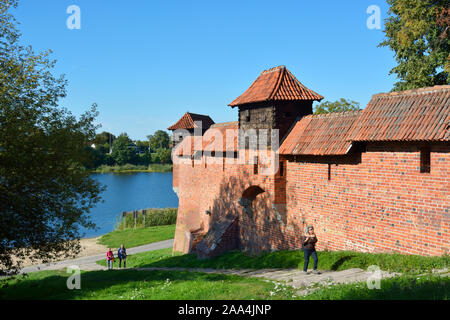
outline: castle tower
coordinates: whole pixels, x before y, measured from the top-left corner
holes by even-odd
[[[168,128],[168,130],[172,131],[172,139],[173,147],[180,143],[183,138],[183,132],[193,137],[195,129],[199,129],[201,126],[201,130],[199,130],[199,134],[203,135],[205,131],[209,129],[210,126],[214,124],[214,121],[207,115],[203,115],[187,112],[177,121],[177,122]],[[184,130],[182,131],[176,131],[178,130]]]
[[[268,129],[268,145],[270,145],[270,137],[272,129],[279,129],[280,144],[293,125],[302,117],[312,113],[312,107],[313,101],[320,101],[324,97],[307,88],[295,78],[289,70],[283,65],[263,71],[245,92],[229,104],[230,107],[239,107],[239,127],[241,133],[240,140],[242,144],[242,134],[246,134],[246,131],[250,129]],[[245,141],[245,147],[248,148],[248,143]]]

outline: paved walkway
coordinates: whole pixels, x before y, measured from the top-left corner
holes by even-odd
[[[152,268],[136,268],[136,270],[147,271],[153,271],[157,270],[166,271],[178,271],[201,272],[213,274],[224,274],[248,277],[254,277],[284,282],[288,285],[300,289],[305,289],[313,285],[320,283],[347,283],[367,281],[369,277],[375,274],[372,272],[368,272],[362,269],[356,268],[348,269],[340,271],[321,271],[321,274],[314,274],[310,272],[306,275],[300,269],[262,269],[258,270],[244,269],[217,269],[195,268],[166,268],[154,267]],[[381,271],[381,278],[389,278],[399,275],[399,273],[392,273],[384,271]]]
[[[106,252],[105,254],[94,255],[94,256],[83,257],[46,264],[42,264],[26,267],[22,269],[21,273],[26,273],[45,270],[57,270],[66,267],[70,266],[75,265],[79,267],[83,270],[102,270],[107,269],[95,263],[99,260],[105,259]],[[133,254],[156,250],[161,249],[169,248],[173,247],[173,239],[167,240],[131,248],[127,248],[127,254]]]
[[[212,274],[224,274],[259,278],[282,282],[297,289],[299,294],[305,294],[311,292],[313,286],[320,284],[366,282],[374,273],[359,268],[355,268],[338,271],[321,271],[320,275],[311,273],[305,275],[300,269],[261,269],[257,270],[251,269],[221,269],[199,268],[187,268],[175,267],[171,268],[165,267],[150,267],[148,268],[134,268],[134,270],[141,271],[177,271],[200,272]],[[25,273],[46,270],[56,270],[73,265],[77,265],[83,270],[106,270],[106,268],[97,264],[96,261],[104,259],[106,255],[102,254],[93,256],[85,257],[48,264],[37,265],[24,268],[20,273]],[[133,254],[173,247],[173,239],[127,249],[128,254]],[[392,278],[401,274],[381,271],[381,278]],[[434,270],[444,277],[449,277],[450,273],[446,268],[442,270]]]

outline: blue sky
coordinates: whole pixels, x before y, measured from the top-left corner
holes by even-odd
[[[369,16],[366,11],[370,5],[379,5],[382,19],[387,18],[387,6],[384,0],[318,1],[264,1],[260,0],[214,1],[133,0],[129,1],[95,0],[20,0],[19,8],[13,12],[20,23],[23,43],[32,45],[36,51],[52,49],[57,62],[55,74],[64,73],[69,81],[68,96],[60,103],[78,116],[95,102],[99,105],[101,129],[116,134],[127,132],[134,139],[141,139],[159,129],[166,129],[187,111],[210,115],[215,122],[237,121],[237,111],[226,105],[245,90],[262,70],[284,64],[303,84],[324,96],[326,100],[334,101],[342,97],[358,101],[363,108],[375,93],[390,91],[396,78],[387,74],[395,64],[392,52],[387,48],[376,48],[384,36],[381,30],[367,28],[366,21]],[[66,27],[67,9],[72,4],[81,8],[81,30],[70,30]]]

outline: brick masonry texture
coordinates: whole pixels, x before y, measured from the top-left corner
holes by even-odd
[[[174,164],[173,186],[179,197],[179,204],[174,246],[175,251],[192,252],[197,249],[200,257],[214,256],[234,248],[251,253],[266,251],[300,249],[304,230],[307,225],[314,225],[318,239],[317,250],[349,250],[375,253],[388,252],[434,256],[450,253],[450,121],[450,86],[439,86],[395,93],[375,95],[363,111],[319,116],[312,116],[312,101],[324,98],[301,85],[284,66],[264,71],[245,93],[229,104],[239,108],[239,122],[213,125],[223,132],[225,128],[280,130],[279,170],[273,175],[264,175],[262,162],[254,166],[252,150],[241,148],[235,139],[224,149],[236,151],[234,157],[244,157],[246,162],[234,162],[233,154],[225,160],[212,153],[205,154],[205,144],[199,143],[202,149],[195,150],[198,157],[191,158],[194,140],[202,137],[185,137],[172,156],[185,158],[187,162]]]
[[[401,143],[369,143],[364,152],[334,158],[300,157],[285,160],[285,177],[253,174],[253,165],[230,164],[225,167],[220,164],[207,164],[214,159],[203,158],[193,166],[186,164],[179,164],[173,173],[178,188],[179,206],[174,251],[190,252],[190,233],[201,228],[206,232],[211,224],[225,214],[234,214],[238,216],[238,229],[239,249],[253,253],[264,251],[301,248],[301,239],[305,225],[314,224],[319,241],[317,245],[317,250],[351,250],[367,252],[394,252],[424,255],[441,255],[447,253],[450,247],[450,222],[449,205],[450,189],[450,145],[436,143],[431,146],[431,173],[420,173],[420,154],[418,145]],[[253,201],[253,216],[249,215],[239,203],[245,190],[253,186],[259,186],[264,192],[257,195]]]

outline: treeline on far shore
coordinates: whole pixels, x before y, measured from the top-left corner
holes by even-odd
[[[131,172],[172,172],[173,166],[172,164],[160,164],[156,163],[154,164],[149,164],[148,166],[144,165],[140,165],[126,164],[122,166],[117,165],[111,166],[105,165],[101,165],[95,169],[91,169],[92,172],[97,173],[108,173]]]
[[[88,150],[88,157],[84,164],[87,170],[100,173],[115,172],[172,172],[171,149],[170,138],[167,132],[159,130],[152,135],[148,135],[146,141],[136,140],[131,140],[127,133],[122,133],[117,137],[108,132],[103,132],[96,135],[94,140],[89,143]]]

